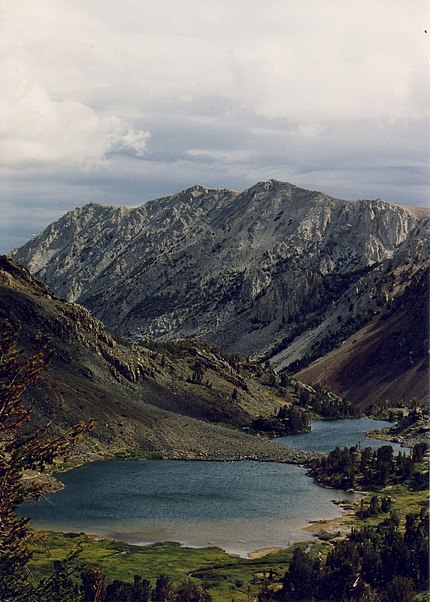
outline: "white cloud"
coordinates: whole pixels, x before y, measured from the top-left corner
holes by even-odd
[[[303,136],[307,138],[314,139],[318,138],[325,130],[325,126],[319,123],[310,122],[299,123],[298,130]]]
[[[81,102],[73,100],[53,100],[46,91],[37,85],[22,81],[19,85],[11,88],[16,93],[0,100],[0,112],[2,116],[0,128],[0,161],[3,165],[42,164],[77,166],[88,168],[106,159],[108,153],[116,150],[129,149],[139,156],[144,154],[149,133],[141,130],[137,130],[131,125],[116,116],[100,116],[93,110]]]
[[[79,27],[79,15],[56,9],[52,3],[43,2],[37,4],[17,3],[9,7],[4,24],[6,35],[2,38],[1,49],[2,68],[0,74],[0,86],[2,93],[0,100],[0,164],[8,166],[43,165],[90,168],[96,164],[105,161],[109,153],[126,149],[141,158],[147,149],[148,132],[135,127],[119,113],[96,110],[83,100],[81,88],[89,83],[88,65],[79,43],[83,40],[78,36],[73,46],[73,25],[76,32],[82,32]],[[100,30],[82,17],[84,37],[88,38],[91,31],[100,36]]]
[[[427,112],[429,88],[424,71],[428,40],[423,32],[426,2],[415,0],[413,11],[408,0],[360,0],[311,0],[305,3],[301,0],[272,0],[264,5],[256,0],[219,1],[130,0],[119,3],[114,0],[104,0],[103,5],[93,0],[38,0],[38,2],[9,2],[4,26],[7,31],[3,59],[41,88],[53,99],[74,100],[91,107],[100,106],[122,117],[143,113],[161,101],[177,99],[178,108],[186,99],[217,95],[230,98],[237,106],[268,118],[294,119],[303,122],[372,118],[414,119],[417,109]]]

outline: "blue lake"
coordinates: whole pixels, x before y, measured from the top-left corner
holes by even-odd
[[[379,420],[374,420],[367,418],[354,418],[342,420],[314,420],[311,424],[312,432],[280,438],[275,441],[307,451],[315,451],[326,453],[337,447],[350,447],[359,444],[362,448],[367,447],[378,448],[384,445],[388,445],[392,446],[396,454],[401,448],[399,444],[371,438],[366,436],[366,432],[389,426],[390,422]]]
[[[244,555],[253,550],[268,547],[283,547],[294,541],[310,539],[309,533],[303,530],[310,520],[337,517],[342,511],[331,500],[354,499],[354,494],[319,487],[307,476],[303,468],[295,465],[257,462],[131,461],[108,461],[89,464],[58,476],[65,486],[64,490],[48,496],[42,501],[23,504],[21,514],[32,517],[35,528],[92,533],[138,544],[145,544],[160,541],[178,541],[185,545],[196,546],[216,545],[230,552]],[[364,419],[313,422],[313,433],[285,438],[281,441],[296,447],[325,451],[336,446],[350,446],[360,441],[361,445],[379,446],[381,442],[366,438],[362,432],[388,423]]]

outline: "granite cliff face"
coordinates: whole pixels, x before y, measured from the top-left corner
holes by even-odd
[[[430,213],[426,209],[396,206],[382,200],[349,202],[335,199],[321,193],[303,190],[287,183],[270,181],[258,184],[240,194],[229,190],[209,190],[199,185],[172,196],[149,202],[135,209],[117,208],[91,204],[68,213],[27,244],[14,252],[13,256],[51,286],[57,294],[87,307],[113,331],[134,340],[184,338],[193,337],[240,355],[269,359],[276,369],[300,369],[335,348],[378,316],[390,311],[416,274],[429,260]]]

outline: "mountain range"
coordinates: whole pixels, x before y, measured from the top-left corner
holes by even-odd
[[[353,201],[338,200],[320,192],[304,190],[286,182],[264,181],[241,193],[225,189],[212,190],[199,186],[132,208],[105,206],[93,203],[71,211],[11,255],[29,268],[31,272],[50,286],[58,296],[85,306],[115,334],[133,342],[179,339],[210,344],[237,356],[269,362],[279,372],[295,373],[308,383],[319,382],[363,406],[387,400],[425,399],[427,388],[428,322],[427,318],[430,212],[424,208],[395,205],[381,199]]]

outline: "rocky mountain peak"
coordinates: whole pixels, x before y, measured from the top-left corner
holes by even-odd
[[[183,191],[183,194],[189,194],[195,197],[200,196],[207,193],[208,192],[208,188],[204,186],[197,184]]]
[[[133,210],[92,205],[69,213],[12,254],[53,288],[58,295],[85,305],[115,332],[137,340],[147,338],[197,338],[243,356],[270,358],[277,367],[299,366],[323,355],[376,316],[385,312],[404,291],[416,271],[428,261],[430,224],[428,210],[393,205],[383,200],[344,201],[316,191],[305,190],[288,183],[272,180],[259,183],[241,193],[223,189],[213,190],[197,185],[172,196],[149,202]]]

